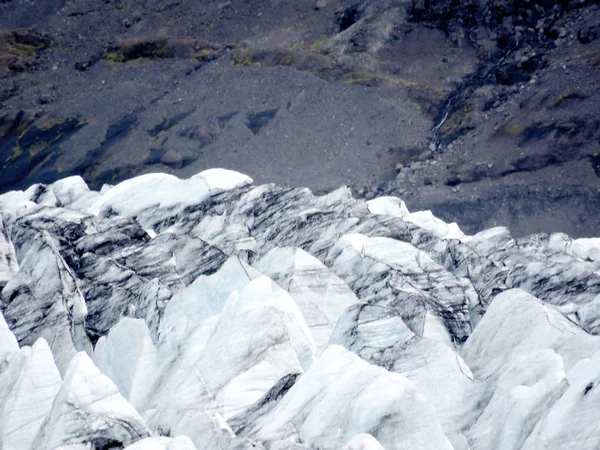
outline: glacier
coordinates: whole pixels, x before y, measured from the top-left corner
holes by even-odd
[[[322,449],[368,450],[421,449],[487,450],[548,449],[598,450],[600,442],[600,239],[574,239],[560,233],[513,238],[507,228],[497,227],[470,236],[426,211],[410,212],[400,198],[354,199],[346,187],[318,197],[307,189],[254,184],[248,176],[225,169],[211,169],[184,180],[165,174],[147,174],[93,192],[79,176],[0,195],[0,448],[8,450],[59,449],[65,450]]]

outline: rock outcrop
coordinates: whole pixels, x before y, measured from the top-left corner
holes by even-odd
[[[516,238],[539,232],[565,232],[575,237],[593,237],[600,225],[600,124],[597,113],[600,96],[600,6],[596,0],[302,0],[286,1],[236,0],[203,2],[180,0],[165,3],[159,0],[46,0],[42,3],[0,0],[0,193],[77,175],[95,189],[146,173],[165,172],[186,178],[208,167],[225,167],[251,175],[256,181],[328,192],[346,184],[355,196],[369,200],[383,195],[402,196],[410,209],[428,209],[448,222],[457,221],[470,235],[498,225],[509,227]]]

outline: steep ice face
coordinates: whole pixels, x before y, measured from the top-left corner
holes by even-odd
[[[547,448],[584,449],[592,449],[597,447],[600,433],[600,424],[597,418],[597,407],[600,400],[599,388],[600,378],[600,352],[596,352],[591,358],[582,360],[573,367],[567,374],[568,386],[564,392],[543,416],[542,420],[536,424],[531,435],[526,440],[523,449]]]
[[[596,334],[600,333],[600,323],[597,319],[600,312],[598,294],[600,287],[600,263],[588,258],[582,259],[580,254],[572,250],[577,246],[571,238],[562,233],[534,235],[515,240],[510,235],[509,229],[499,227],[481,232],[468,241],[467,245],[480,255],[489,259],[506,270],[505,284],[510,288],[521,288],[543,301],[557,306],[587,331]]]
[[[8,363],[12,358],[19,350],[19,346],[17,340],[14,335],[8,327],[5,320],[0,312],[0,373],[5,369]]]
[[[108,443],[112,442],[127,445],[150,435],[150,431],[137,411],[122,397],[114,383],[97,369],[85,353],[80,352],[71,360],[62,384],[52,403],[52,407],[41,428],[36,439],[38,448],[51,450],[64,445],[89,442]]]
[[[153,389],[155,393],[144,409],[150,423],[177,433],[184,433],[184,423],[207,422],[206,413],[214,412],[236,427],[242,427],[248,416],[263,405],[268,405],[285,385],[280,386],[280,380],[293,379],[312,363],[315,351],[308,327],[298,307],[289,295],[265,276],[259,276],[240,290],[231,293],[220,314],[200,322],[177,346],[177,356],[163,370]],[[164,345],[171,345],[167,340]],[[192,433],[201,437],[200,433]]]
[[[152,385],[159,373],[160,367],[159,357],[149,334],[148,328],[143,320],[124,317],[110,331],[107,337],[100,338],[95,347],[93,358],[94,364],[116,384],[120,392],[134,407],[139,408],[150,393]]]
[[[20,272],[8,282],[2,292],[2,299],[7,305],[3,312],[5,318],[21,345],[30,345],[40,337],[45,338],[50,344],[59,369],[63,374],[70,360],[78,350],[85,350],[88,344],[85,333],[77,334],[76,328],[81,326],[87,314],[87,306],[82,296],[73,273],[62,257],[58,248],[52,237],[44,232],[40,233],[28,226],[19,230],[22,234],[14,233],[12,238],[26,241],[25,246],[19,247],[17,253],[20,263]]]
[[[326,266],[317,259],[301,249],[289,247],[285,248],[275,248],[270,251],[256,263],[256,267],[288,292],[297,304],[309,327],[310,332],[314,339],[317,351],[323,350],[326,346],[337,321],[345,309],[357,303],[358,299],[345,282],[328,270]]]
[[[444,321],[451,339],[461,342],[465,340],[471,331],[468,299],[460,282],[425,253],[408,243],[385,237],[370,237],[360,234],[348,234],[337,241],[328,254],[326,264],[330,265],[333,271],[346,281],[355,292],[359,292],[359,297],[362,301],[370,303],[375,302],[393,307],[399,303],[403,303],[403,318],[411,330],[419,335],[423,335],[427,313],[431,312]]]
[[[587,260],[595,262],[600,262],[600,238],[581,238],[573,241],[571,249],[571,253],[575,256],[583,260]]]
[[[589,423],[594,414],[585,407],[589,404],[584,402],[576,413],[578,424],[588,424],[590,428],[580,428],[582,434],[571,434],[559,426],[549,434],[544,426],[556,413],[555,407],[563,413],[569,408],[559,408],[559,404],[571,404],[576,397],[579,402],[587,384],[597,376],[598,367],[592,368],[587,363],[596,356],[600,345],[600,337],[589,335],[550,306],[545,304],[522,290],[514,289],[502,293],[493,301],[484,317],[463,348],[462,353],[477,378],[485,382],[484,399],[490,399],[483,413],[469,432],[474,443],[481,447],[490,442],[499,443],[493,448],[554,448],[552,434],[562,435],[555,443],[564,440],[563,448],[594,448],[587,436],[596,435],[598,425]],[[582,377],[573,389],[572,385],[578,371]],[[569,447],[575,435],[577,444]],[[537,443],[524,445],[526,437],[529,443]]]
[[[12,191],[7,193],[0,195],[0,206],[5,224],[11,223],[14,218],[21,215],[25,211],[40,208],[35,202],[31,201],[29,195],[22,191]]]
[[[600,337],[588,334],[558,312],[555,308],[540,301],[521,289],[511,289],[497,296],[488,309],[487,313],[462,349],[462,354],[472,370],[489,375],[496,374],[506,362],[518,356],[539,350],[550,349],[559,355],[564,363],[565,370],[569,370],[580,360],[591,357],[597,350],[600,343]]]
[[[448,224],[434,216],[430,210],[410,213],[403,201],[394,197],[380,197],[367,202],[369,209],[373,214],[388,215],[398,217],[419,227],[439,239],[456,239],[462,241],[466,241],[470,238],[462,232],[456,223],[452,223]]]
[[[46,417],[50,413],[54,399],[60,389],[62,380],[54,362],[50,348],[44,339],[39,339],[32,347],[24,346],[12,359],[8,368],[0,377],[0,442],[3,448],[16,450],[38,448],[39,442],[36,438]]]
[[[3,218],[0,214],[0,286],[4,286],[18,271],[19,269],[14,249],[5,227]]]
[[[440,239],[456,239],[462,241],[468,241],[468,237],[462,232],[456,223],[447,224],[434,216],[431,211],[420,211],[418,212],[411,213],[404,217],[405,220],[412,223],[429,232],[434,236]]]
[[[370,212],[374,214],[388,215],[403,218],[407,217],[410,213],[405,204],[401,199],[394,197],[380,197],[375,199],[374,199],[367,202],[368,206]]]
[[[514,358],[501,369],[497,378],[487,382],[488,390],[483,392],[482,398],[490,400],[483,412],[469,431],[470,440],[476,448],[496,448],[519,449],[523,447],[524,441],[530,434],[535,423],[540,421],[544,413],[564,392],[566,381],[562,358],[550,350],[532,351],[529,355]]]
[[[416,384],[432,402],[436,416],[446,435],[457,449],[456,442],[464,440],[461,431],[477,417],[477,409],[476,405],[480,398],[480,389],[468,366],[453,347],[430,338],[417,336],[405,325],[397,311],[393,308],[367,304],[357,304],[347,310],[338,322],[330,343],[344,346],[371,364],[383,367],[391,372],[400,373]]]
[[[162,214],[167,215],[180,212],[188,205],[200,202],[215,194],[251,183],[252,179],[236,172],[219,169],[212,169],[200,173],[186,180],[181,180],[174,176],[166,174],[147,174],[120,183],[98,199],[88,211],[96,215],[117,214],[129,217],[136,216],[144,228],[152,228]]]
[[[409,212],[400,199],[355,200],[346,187],[318,198],[308,190],[253,185],[246,175],[215,168],[183,181],[165,174],[146,175],[94,192],[78,176],[0,196],[0,447],[8,449],[203,449],[214,450],[264,448],[273,450],[414,448],[467,450],[556,448],[596,450],[600,431],[600,271],[597,240],[574,240],[561,233],[514,239],[504,227],[468,236],[426,212]]]
[[[60,206],[76,210],[89,211],[101,195],[97,192],[89,190],[88,186],[82,178],[78,176],[73,176],[54,182],[51,188],[51,192],[56,200],[56,205],[51,206]]]
[[[265,442],[292,436],[297,432],[297,439],[311,447],[326,449],[340,448],[357,434],[373,432],[373,436],[386,449],[412,448],[431,449],[452,449],[435,416],[426,396],[412,383],[403,376],[371,365],[341,347],[331,345],[275,408],[258,422],[256,432],[250,432],[253,438]]]
[[[126,447],[125,450],[196,450],[196,448],[189,438],[183,436],[179,436],[175,438],[160,437],[146,438]]]
[[[194,324],[221,312],[231,292],[242,289],[252,280],[262,275],[259,271],[245,263],[236,256],[230,256],[215,274],[204,276],[199,276],[189,285],[174,295],[166,306],[164,314],[160,324],[160,336],[167,336],[174,327],[185,327],[187,322]]]
[[[379,442],[372,436],[368,434],[356,434],[341,450],[383,450],[383,448]]]

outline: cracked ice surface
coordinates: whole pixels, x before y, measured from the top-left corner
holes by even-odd
[[[278,450],[325,449],[367,450],[396,449],[554,449],[597,450],[600,436],[600,264],[598,239],[573,239],[561,233],[514,239],[506,228],[496,228],[466,237],[456,224],[447,224],[427,212],[409,212],[400,198],[354,200],[345,187],[319,198],[308,190],[254,185],[246,175],[214,168],[185,180],[163,174],[143,175],[95,193],[78,176],[0,196],[0,448],[12,450],[54,449],[213,450],[260,448]]]

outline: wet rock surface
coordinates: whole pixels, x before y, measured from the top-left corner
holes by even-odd
[[[139,174],[162,171],[188,176],[208,167],[221,166],[249,173],[256,181],[305,186],[323,193],[346,183],[357,196],[401,195],[412,208],[429,209],[448,220],[459,220],[470,233],[498,224],[510,226],[515,233],[564,231],[576,236],[592,235],[600,224],[598,91],[600,6],[595,1],[527,2],[382,1],[270,2],[162,2],[46,1],[42,7],[31,2],[12,0],[0,4],[0,191],[24,188],[35,182],[49,183],[67,175],[81,175],[94,189]]]

